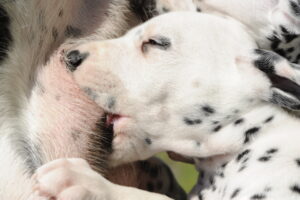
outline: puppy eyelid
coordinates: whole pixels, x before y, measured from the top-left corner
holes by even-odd
[[[153,36],[155,37],[151,37],[148,41],[144,41],[142,45],[142,51],[145,52],[146,52],[149,46],[161,49],[162,50],[166,50],[170,48],[171,46],[171,42],[169,38],[162,36]]]

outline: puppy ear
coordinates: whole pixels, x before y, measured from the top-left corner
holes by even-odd
[[[254,62],[254,66],[266,74],[270,81],[272,85],[270,89],[271,89],[271,94],[268,101],[291,110],[300,110],[300,65],[295,64],[291,63],[286,59],[275,53],[267,50],[256,49],[254,52],[255,56]]]
[[[157,15],[158,15],[156,7],[156,1],[154,0],[130,0],[130,7],[135,14],[144,22],[148,20]]]

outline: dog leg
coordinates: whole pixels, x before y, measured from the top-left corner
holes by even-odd
[[[92,170],[88,163],[84,159],[71,158],[69,159],[61,159],[53,161],[39,168],[34,176],[36,183],[33,189],[40,196],[52,199],[61,200],[79,200],[83,199],[96,200],[119,200],[123,199],[138,200],[143,199],[148,200],[171,200],[167,197],[159,194],[152,193],[134,188],[114,184],[110,182],[96,172]]]

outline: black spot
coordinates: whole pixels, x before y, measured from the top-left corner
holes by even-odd
[[[153,192],[154,190],[154,186],[152,182],[148,182],[147,185],[147,191]]]
[[[266,155],[261,156],[263,157],[258,158],[258,161],[262,162],[266,162],[270,160],[272,158],[273,154],[274,154],[279,151],[277,150],[279,149],[274,148],[270,148],[272,149],[267,150],[265,154]]]
[[[146,138],[145,141],[148,145],[151,145],[152,144],[152,140],[150,138]]]
[[[268,123],[272,121],[274,118],[274,116],[271,116],[265,120],[264,123]]]
[[[221,122],[217,121],[213,121],[212,124],[215,125],[219,124]]]
[[[196,144],[196,146],[200,146],[201,144],[201,143],[197,141]]]
[[[266,195],[264,194],[253,194],[255,195],[251,196],[251,200],[259,200],[267,198],[266,197]]]
[[[213,129],[213,132],[217,132],[221,130],[222,126],[223,125],[219,125]]]
[[[264,157],[260,157],[258,160],[262,162],[266,162],[270,160],[271,158],[271,156],[262,156]]]
[[[82,36],[82,32],[79,28],[69,25],[68,25],[65,30],[65,36],[67,37],[76,38]]]
[[[272,148],[266,151],[268,152],[265,153],[269,154],[273,154],[279,151],[278,150],[277,148]]]
[[[158,13],[156,9],[156,1],[154,0],[130,0],[130,7],[133,12],[134,13],[135,13],[137,17],[141,19],[142,21],[146,21],[157,15],[158,15]]]
[[[290,0],[289,3],[290,1],[290,6],[292,10],[296,16],[300,16],[300,7],[299,3],[297,3],[293,1]]]
[[[290,187],[292,188],[290,188],[292,192],[297,193],[299,196],[300,194],[300,186],[297,184],[294,185]]]
[[[187,117],[184,118],[184,123],[188,125],[198,125],[202,123],[202,120],[200,119],[191,119]]]
[[[245,165],[243,166],[241,166],[238,171],[239,172],[245,171],[244,170],[248,167]]]
[[[237,197],[241,190],[242,189],[238,188],[234,190],[230,197],[231,199],[235,199],[233,198]]]
[[[297,165],[298,165],[299,168],[300,166],[300,159],[297,159],[295,160]]]
[[[202,107],[202,111],[206,113],[208,115],[214,114],[215,112],[215,111],[211,106],[207,105],[206,105]]]
[[[228,163],[225,163],[221,165],[221,168],[225,169]]]
[[[201,12],[201,10],[198,6],[196,10],[197,12]]]
[[[238,162],[243,158],[250,153],[250,149],[247,149],[245,150],[239,154],[236,158],[237,163]]]
[[[242,118],[237,120],[233,123],[236,125],[242,124],[244,122],[244,118],[243,120]]]
[[[89,55],[89,53],[81,53],[77,50],[74,50],[70,52],[66,55],[65,61],[69,70],[72,72],[76,70]]]
[[[7,53],[8,49],[12,42],[12,36],[10,30],[10,19],[7,12],[6,12],[4,8],[0,5],[0,63],[7,57]]]
[[[244,144],[248,143],[253,135],[254,135],[261,129],[258,127],[254,127],[249,129],[245,132],[245,137]]]
[[[58,30],[54,27],[52,30],[52,36],[54,41],[56,41],[58,36]]]

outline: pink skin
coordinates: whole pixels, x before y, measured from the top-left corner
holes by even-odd
[[[96,123],[102,118],[104,113],[102,109],[91,100],[84,93],[75,82],[70,71],[66,68],[65,64],[61,59],[61,55],[56,53],[51,59],[46,66],[42,67],[38,73],[35,87],[31,95],[29,109],[30,115],[30,120],[34,120],[34,123],[29,123],[35,135],[31,139],[40,143],[40,144],[45,163],[59,158],[68,157],[74,157],[83,158],[88,160],[88,146],[91,139],[89,138],[91,134],[95,134]],[[99,171],[103,170],[94,166]],[[102,134],[98,132],[97,134]]]

